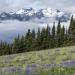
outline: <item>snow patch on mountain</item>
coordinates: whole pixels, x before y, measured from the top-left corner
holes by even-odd
[[[58,21],[60,19],[61,22],[67,22],[68,20],[70,20],[71,14],[67,12],[64,12],[57,9],[52,9],[52,8],[43,8],[43,9],[40,9],[36,11],[35,9],[32,8],[23,8],[17,11],[18,12],[6,13],[6,12],[3,12],[0,14],[0,20],[8,20],[8,19],[11,19],[13,20],[15,19],[20,21],[36,21],[37,20],[37,23],[39,21],[40,22],[41,21],[41,22],[45,22],[46,19],[47,19],[47,21],[50,21],[51,22],[53,20],[53,21]],[[51,20],[51,21],[50,21]]]
[[[45,17],[55,17],[57,14],[56,10],[54,10],[50,8],[45,8],[47,9],[43,9],[42,11]]]
[[[18,14],[23,14],[31,16],[35,13],[35,10],[32,8],[28,8],[24,9],[25,8],[21,9],[15,13]]]

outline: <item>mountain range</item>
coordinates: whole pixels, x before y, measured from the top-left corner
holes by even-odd
[[[57,21],[60,19],[61,22],[66,22],[70,19],[71,15],[71,13],[65,11],[61,11],[57,9],[47,8],[36,10],[32,8],[23,8],[21,9],[16,12],[12,12],[6,13],[8,12],[2,12],[0,15],[0,19],[1,21],[8,20],[13,20],[26,21],[38,22],[42,23],[43,22],[49,22],[52,21],[50,22]]]

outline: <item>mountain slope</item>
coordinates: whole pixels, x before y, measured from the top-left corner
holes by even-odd
[[[73,75],[75,75],[75,46],[71,46],[69,47],[59,48],[46,50],[38,51],[24,53],[18,54],[8,55],[4,56],[0,56],[0,75],[15,75],[13,74],[18,75],[48,75],[50,74],[53,75],[51,74],[56,75],[54,74],[61,75],[59,74],[63,75],[61,74],[67,75],[65,74],[70,75],[68,74]]]
[[[61,22],[66,22],[70,19],[71,13],[65,12],[60,11],[60,10],[49,8],[47,8],[36,10],[32,8],[24,8],[22,9],[21,9],[16,12],[10,13],[2,12],[0,15],[0,20],[7,20],[12,19],[12,20],[16,19],[22,21],[28,21],[37,19],[37,21],[42,19],[46,19],[44,20],[49,19],[50,20],[51,19],[55,21],[58,21],[60,19]]]
[[[2,56],[0,56],[0,68],[2,68],[1,64],[2,65],[3,63],[3,67],[10,67],[11,65],[17,67],[15,66],[23,65],[21,66],[25,65],[25,66],[29,64],[35,64],[41,66],[47,64],[53,64],[51,63],[56,64],[61,64],[65,62],[75,61],[75,46],[71,46],[69,47],[60,48],[52,49],[44,50],[40,51],[36,51],[24,53],[10,55]],[[75,63],[73,64],[69,64],[71,65],[68,64],[64,66],[67,66],[68,65],[68,67],[74,65],[75,67]],[[5,63],[6,62],[8,63]]]

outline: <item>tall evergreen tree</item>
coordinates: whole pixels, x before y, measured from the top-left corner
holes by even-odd
[[[62,26],[60,36],[61,42],[61,46],[63,46],[65,41],[66,41],[65,38],[65,28],[63,24],[63,28]]]
[[[32,39],[32,43],[31,48],[33,50],[37,49],[35,48],[36,44],[36,34],[34,29],[33,28],[31,35]]]
[[[20,36],[18,34],[18,37],[14,39],[13,45],[12,48],[12,53],[18,53],[20,45]]]
[[[45,43],[46,45],[46,30],[43,26],[41,33],[41,49],[45,49],[46,47]]]
[[[46,48],[51,48],[51,29],[49,25],[47,25],[46,32]]]
[[[50,28],[47,24],[47,28],[42,28],[41,35],[41,48],[44,49],[51,48],[51,37],[50,32]]]
[[[25,40],[24,36],[22,36],[19,41],[19,45],[20,43],[18,53],[21,53],[25,51]]]
[[[69,35],[67,27],[65,30],[65,35],[64,46],[67,46],[69,43]]]
[[[40,50],[41,44],[41,32],[39,27],[37,32],[36,39],[36,49],[39,50]]]
[[[72,33],[73,25],[73,14],[70,21],[69,30],[68,28],[68,33],[71,34]]]
[[[27,51],[31,51],[32,39],[32,35],[30,30],[29,28],[27,34],[26,32],[25,41],[25,50]]]
[[[61,34],[60,36],[61,32],[61,24],[59,19],[57,29],[56,40],[56,46],[59,47],[61,46],[61,36],[60,38]]]
[[[73,43],[74,45],[75,39],[75,20],[73,19],[73,15],[71,18],[69,29],[68,33],[69,31],[69,40],[71,44]]]
[[[55,22],[53,23],[52,32],[52,47],[53,49],[56,45],[56,43],[55,36],[56,38],[55,29]]]

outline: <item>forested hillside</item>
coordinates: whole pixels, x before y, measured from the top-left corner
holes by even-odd
[[[33,30],[31,31],[29,28],[28,31],[26,34],[26,35],[21,36],[19,35],[14,39],[13,43],[9,44],[5,42],[1,41],[0,44],[0,55],[4,55],[11,54],[19,53],[32,51],[36,51],[37,50],[38,51],[44,49],[48,49],[60,47],[66,46],[75,45],[75,20],[73,19],[73,15],[71,18],[70,24],[68,29],[65,28],[63,24],[63,27],[61,27],[61,23],[59,19],[57,27],[55,27],[55,23],[53,23],[53,27],[51,29],[47,24],[47,26],[45,29],[43,26],[42,31],[39,27],[37,32],[36,33],[34,28]]]

